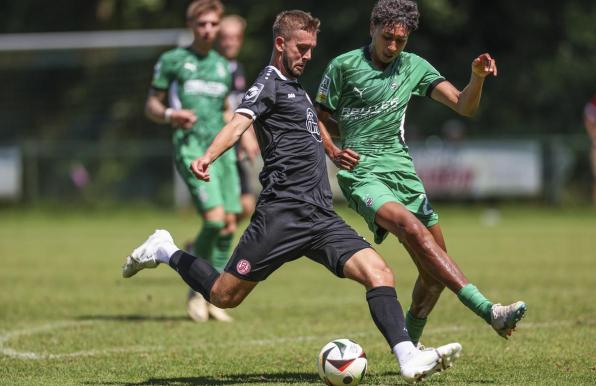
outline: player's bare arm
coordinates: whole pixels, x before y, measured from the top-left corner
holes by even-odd
[[[193,173],[197,178],[206,181],[210,180],[208,169],[209,165],[215,161],[218,157],[234,145],[240,139],[242,135],[252,124],[252,119],[244,114],[236,113],[230,122],[226,124],[216,136],[208,148],[202,156],[195,159],[190,166]]]
[[[471,67],[471,76],[468,84],[461,92],[448,81],[440,82],[432,92],[431,97],[435,100],[449,107],[461,115],[466,116],[473,116],[477,110],[480,102],[483,84],[486,77],[490,75],[497,76],[497,68],[495,60],[488,53],[484,53],[473,60]]]
[[[246,156],[249,160],[253,161],[259,156],[260,152],[259,146],[253,126],[251,125],[249,129],[247,129],[241,137],[240,142],[240,146],[239,153],[244,156]]]
[[[359,160],[359,154],[349,148],[341,149],[334,144],[330,132],[339,138],[339,131],[337,127],[337,124],[329,112],[317,107],[317,115],[319,120],[318,123],[325,150],[327,155],[334,163],[340,169],[352,170],[357,164]]]
[[[180,127],[186,129],[192,128],[197,119],[196,115],[193,111],[184,109],[172,109],[167,107],[165,102],[167,95],[166,91],[151,89],[147,98],[145,106],[145,113],[148,118],[157,123],[163,124],[168,123],[175,127]]]

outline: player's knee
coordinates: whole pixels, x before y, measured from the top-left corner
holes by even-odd
[[[237,296],[233,294],[227,293],[221,293],[216,290],[211,290],[210,303],[218,307],[223,309],[234,308],[242,303],[243,297]]]
[[[370,271],[366,279],[366,286],[369,288],[384,286],[395,287],[395,281],[393,271],[386,264],[375,269]]]

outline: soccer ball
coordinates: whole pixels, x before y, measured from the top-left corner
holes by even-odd
[[[324,346],[320,352],[317,363],[319,375],[325,384],[332,386],[353,386],[358,385],[365,375],[367,368],[367,358],[361,346],[355,342],[349,339],[335,339]]]

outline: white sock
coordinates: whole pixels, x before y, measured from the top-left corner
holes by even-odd
[[[160,263],[169,264],[169,261],[172,255],[180,249],[175,245],[169,242],[163,242],[165,243],[161,243],[157,251],[156,258]]]
[[[393,351],[401,367],[406,363],[420,351],[415,347],[411,341],[404,341],[397,344],[393,347]]]

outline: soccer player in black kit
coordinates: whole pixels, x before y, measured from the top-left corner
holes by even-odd
[[[264,280],[284,263],[304,256],[324,266],[338,277],[352,279],[366,287],[366,298],[374,322],[389,344],[399,363],[401,375],[410,382],[417,381],[450,367],[461,351],[461,344],[452,343],[430,350],[419,351],[411,342],[405,327],[403,311],[397,298],[393,273],[381,256],[334,212],[325,161],[325,154],[313,105],[309,97],[297,80],[309,60],[316,43],[320,21],[306,12],[295,10],[280,12],[273,26],[273,51],[270,64],[259,75],[236,110],[233,118],[218,134],[203,155],[192,162],[191,169],[197,178],[209,181],[209,165],[239,140],[243,132],[254,124],[264,163],[260,178],[263,189],[258,199],[256,211],[221,275],[205,260],[191,255],[179,249],[167,231],[159,229],[129,255],[123,267],[123,277],[130,277],[145,268],[153,268],[161,263],[168,264],[177,271],[184,281],[211,303],[224,309],[238,306],[260,281]]]

